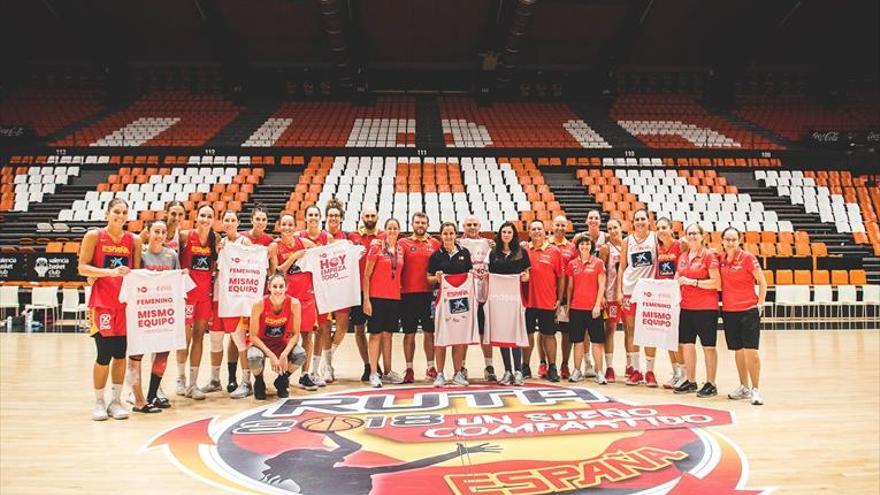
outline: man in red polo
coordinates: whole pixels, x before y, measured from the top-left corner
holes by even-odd
[[[428,218],[425,213],[417,212],[412,215],[411,224],[413,231],[412,235],[401,239],[398,243],[405,259],[402,274],[401,324],[404,334],[404,353],[407,367],[403,383],[414,383],[413,363],[415,350],[415,335],[420,325],[424,336],[424,347],[427,363],[426,377],[432,382],[436,377],[437,371],[434,364],[434,323],[431,317],[432,289],[428,282],[427,271],[430,257],[440,246],[440,241],[428,235]]]
[[[564,286],[562,279],[564,277],[561,252],[547,240],[542,220],[537,220],[530,224],[529,233],[531,241],[525,246],[531,265],[526,302],[526,323],[530,344],[524,355],[523,373],[527,378],[530,374],[529,362],[534,344],[534,331],[540,331],[542,337],[539,344],[543,345],[549,364],[546,378],[552,382],[559,382],[559,377],[556,367],[556,340],[555,335],[557,328],[555,317],[562,295],[561,290]]]

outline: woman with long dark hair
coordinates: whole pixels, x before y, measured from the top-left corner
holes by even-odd
[[[85,234],[79,252],[78,273],[94,281],[88,305],[90,309],[90,334],[94,339],[97,351],[97,355],[93,370],[93,381],[96,401],[92,414],[92,420],[101,421],[110,418],[124,420],[130,415],[120,401],[126,370],[126,330],[125,305],[119,302],[122,280],[132,269],[139,268],[142,244],[141,238],[123,229],[128,218],[129,205],[119,197],[108,201],[106,213],[107,224],[104,228],[91,230]],[[109,405],[105,405],[105,389],[108,375],[112,375],[112,398]]]
[[[522,361],[523,349],[510,343],[519,341],[528,342],[528,337],[525,326],[524,307],[522,312],[513,315],[513,322],[488,320],[487,331],[491,336],[492,341],[506,342],[499,346],[505,371],[498,383],[510,385],[523,385]],[[515,223],[507,221],[501,225],[495,236],[495,246],[490,252],[488,258],[488,270],[490,274],[509,275],[519,275],[519,282],[527,282],[529,278],[530,259],[526,252],[520,247],[519,236]],[[522,293],[520,289],[521,303],[522,307]]]

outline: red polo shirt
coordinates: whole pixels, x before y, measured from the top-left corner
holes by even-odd
[[[430,256],[440,247],[441,243],[436,239],[429,236],[423,239],[416,239],[411,236],[399,241],[398,246],[403,255],[405,261],[404,266],[405,266],[402,277],[402,293],[420,293],[431,292],[432,289],[427,280],[427,273]]]
[[[559,250],[546,240],[544,246],[534,247],[529,243],[526,248],[531,264],[528,286],[528,294],[526,306],[530,308],[550,310],[555,309],[557,301],[558,278],[563,272],[562,256]]]
[[[723,311],[737,312],[752,309],[758,305],[758,297],[755,291],[755,285],[754,272],[762,268],[754,255],[739,248],[732,258],[723,257],[720,264],[720,269],[722,288],[721,298]]]
[[[571,309],[591,311],[594,307],[597,299],[599,276],[605,273],[604,262],[599,258],[595,256],[591,256],[590,260],[586,262],[581,261],[579,257],[571,260],[566,267],[566,275],[572,278],[573,289],[570,304]]]
[[[716,254],[704,246],[690,262],[689,259],[690,253],[683,254],[678,258],[677,269],[677,275],[699,280],[709,280],[709,270],[719,268],[719,262]],[[681,309],[692,310],[718,310],[719,297],[717,289],[710,289],[700,288],[685,284],[681,289]]]
[[[370,297],[375,298],[392,299],[399,300],[401,296],[401,273],[405,262],[399,244],[396,253],[392,255],[387,252],[384,240],[375,240],[370,247],[366,259],[376,261],[370,280]]]

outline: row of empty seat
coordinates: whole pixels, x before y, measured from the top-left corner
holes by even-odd
[[[70,178],[80,175],[80,166],[56,166],[16,167],[7,166],[2,168],[2,175],[0,175],[0,191],[2,191],[2,199],[0,199],[0,211],[10,211],[24,212],[28,211],[32,203],[43,201],[45,195],[54,194],[59,185],[69,184]]]

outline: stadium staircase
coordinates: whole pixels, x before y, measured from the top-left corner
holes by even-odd
[[[83,198],[87,191],[95,191],[95,184],[106,181],[109,174],[114,173],[112,169],[102,168],[98,170],[82,169],[78,177],[73,177],[71,183],[66,185],[58,185],[55,193],[46,196],[42,202],[29,203],[28,212],[3,212],[6,218],[0,231],[0,245],[18,245],[22,238],[45,238],[55,241],[74,240],[79,242],[85,231],[78,228],[86,229],[105,224],[101,222],[88,222],[68,221],[62,222],[75,230],[70,232],[46,231],[37,231],[37,225],[43,223],[58,223],[57,217],[60,210],[67,208],[76,200]],[[45,246],[37,245],[38,250]]]
[[[763,137],[773,143],[788,148],[792,146],[791,142],[764,128],[762,128],[747,120],[729,111],[716,107],[704,105],[702,106],[710,113],[716,115],[741,128],[747,130],[752,133]]]
[[[736,186],[739,192],[749,194],[753,201],[761,202],[767,210],[776,211],[780,221],[785,220],[791,221],[796,231],[804,231],[808,233],[811,242],[822,242],[826,244],[829,257],[824,259],[829,266],[820,266],[819,269],[865,269],[868,283],[875,284],[880,283],[880,258],[874,257],[870,246],[859,245],[855,244],[852,234],[836,232],[834,224],[822,222],[818,214],[807,213],[802,205],[792,205],[788,198],[779,196],[774,189],[761,186],[750,172],[726,172],[718,174],[728,179],[728,184]]]
[[[247,203],[243,206],[240,220],[242,225],[250,225],[250,212],[254,204],[261,203],[265,205],[268,210],[269,218],[269,226],[266,231],[271,231],[271,227],[279,218],[279,213],[284,210],[291,193],[298,182],[302,172],[301,168],[294,168],[265,167],[266,174],[261,184],[256,185]]]
[[[633,149],[641,149],[646,146],[609,117],[608,109],[596,103],[584,102],[572,102],[569,106],[575,113],[614,148]]]
[[[601,207],[587,189],[575,175],[572,169],[552,170],[544,167],[542,174],[548,186],[573,226],[576,232],[586,231],[586,217],[590,209],[602,210],[603,224],[608,220],[608,213],[603,211]]]
[[[260,101],[256,101],[249,104],[225,127],[206,143],[206,146],[240,146],[248,140],[252,133],[263,125],[277,110],[279,106],[279,102]]]
[[[436,99],[432,97],[425,96],[421,96],[416,98],[416,148],[445,148],[444,134],[442,126],[440,109]]]

